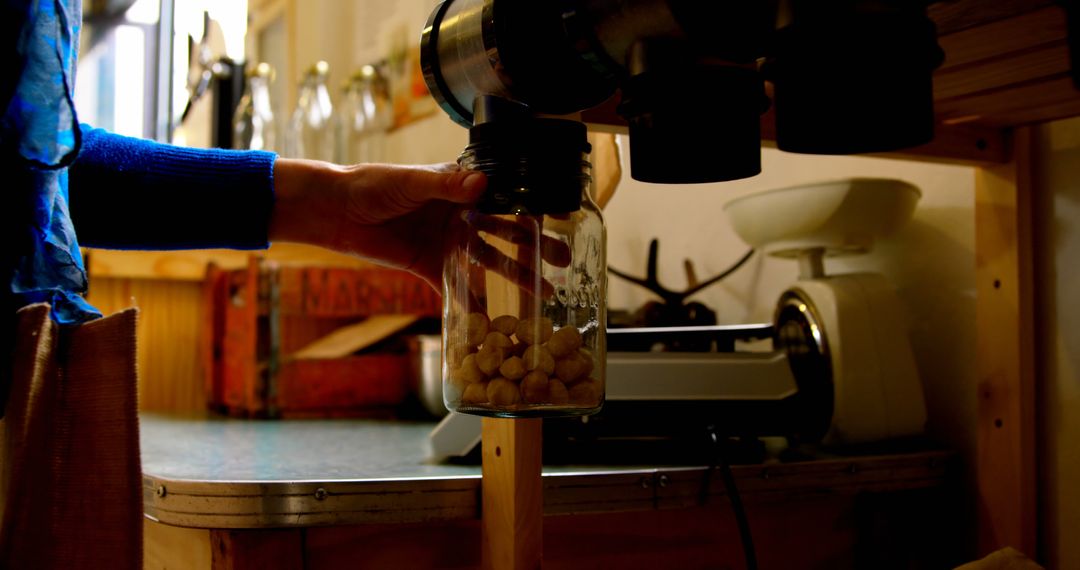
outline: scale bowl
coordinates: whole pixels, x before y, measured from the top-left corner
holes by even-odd
[[[794,258],[804,251],[821,250],[829,256],[865,253],[871,249],[875,239],[893,234],[910,219],[921,194],[917,187],[899,179],[853,178],[770,190],[733,199],[724,206],[735,231],[748,244],[771,255]]]

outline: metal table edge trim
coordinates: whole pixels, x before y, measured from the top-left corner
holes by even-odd
[[[481,475],[392,479],[350,479],[307,481],[221,481],[174,479],[143,474],[144,511],[147,518],[168,525],[203,529],[272,528],[359,524],[424,522],[479,519]],[[709,473],[708,467],[674,466],[666,467],[544,473],[545,514],[554,515],[661,509],[695,502]],[[929,464],[917,465],[903,455],[866,456],[815,461],[811,476],[851,471],[850,487],[856,489],[903,483],[889,476],[893,465],[927,472],[922,476],[910,475],[903,480],[922,488],[944,478],[945,466],[954,454],[945,451],[921,455]],[[795,475],[796,464],[734,466],[737,479],[759,479],[746,492],[764,497],[778,493],[783,482]],[[724,493],[713,475],[700,504]],[[763,476],[771,469],[775,470],[775,479]]]

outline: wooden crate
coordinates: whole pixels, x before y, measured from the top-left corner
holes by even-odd
[[[322,417],[388,415],[407,398],[411,369],[408,353],[400,350],[363,352],[338,358],[296,358],[296,351],[342,327],[376,315],[412,315],[437,318],[441,313],[441,297],[419,278],[402,271],[379,268],[359,269],[281,266],[253,256],[245,269],[227,270],[209,264],[204,282],[204,324],[206,331],[202,357],[205,374],[208,405],[212,410],[242,417]]]

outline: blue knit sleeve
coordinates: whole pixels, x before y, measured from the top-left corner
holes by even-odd
[[[276,155],[269,152],[186,148],[118,135],[83,125],[82,150],[70,170],[70,212],[79,241],[82,245],[101,248],[158,250],[211,248],[260,249],[268,247],[268,227],[274,200],[273,169]]]

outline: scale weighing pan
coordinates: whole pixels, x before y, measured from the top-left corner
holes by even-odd
[[[760,251],[779,257],[794,258],[807,250],[822,249],[827,256],[868,253],[875,239],[890,235],[902,227],[911,217],[921,194],[917,186],[896,179],[853,178],[782,188],[760,192],[734,199],[723,206],[734,229],[743,241]]]

